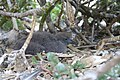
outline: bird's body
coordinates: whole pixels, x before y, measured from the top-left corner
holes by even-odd
[[[39,52],[45,51],[46,52],[58,52],[59,53],[68,51],[67,50],[66,44],[62,41],[64,40],[68,40],[64,38],[69,38],[67,37],[62,37],[66,34],[64,33],[60,35],[60,33],[57,37],[57,35],[50,34],[52,33],[44,32],[35,32],[34,31],[33,36],[29,44],[27,50],[26,48],[26,53],[29,54],[35,54]],[[14,44],[13,49],[17,50],[21,48],[25,41],[27,37],[27,36],[18,40],[16,40],[18,41]],[[70,35],[68,35],[69,37],[70,39]],[[68,34],[67,31],[66,33]]]

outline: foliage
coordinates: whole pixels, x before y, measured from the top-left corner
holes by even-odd
[[[81,63],[80,61],[76,61],[76,63],[75,63],[71,66],[75,69],[81,69],[85,68],[85,64]]]
[[[13,13],[17,12],[21,12],[19,13],[24,12],[31,9],[36,8],[37,5],[35,1],[31,0],[27,1],[29,0],[18,0],[11,2],[14,4],[12,5],[13,7],[9,9],[8,6],[7,2],[6,1],[8,0],[2,0],[1,4],[0,2],[0,7],[4,7],[4,9],[2,10],[6,11],[15,12]],[[12,19],[5,16],[3,17],[4,16],[0,16],[0,22],[1,20],[0,24],[0,28],[7,31],[12,29],[12,25],[13,27],[11,20]],[[18,21],[17,22],[19,29],[23,29],[23,26],[21,26],[21,22],[22,23],[20,20]]]
[[[54,56],[56,55],[51,52],[50,52],[48,53],[47,54],[47,60],[51,62],[51,64],[56,65],[58,64],[59,60],[57,56]]]
[[[78,61],[76,61],[76,63],[72,65],[71,64],[63,63],[59,60],[59,58],[54,54],[56,53],[50,52],[49,52],[46,54],[48,62],[47,64],[51,65],[46,67],[48,68],[46,69],[49,69],[52,73],[53,71],[53,77],[56,79],[62,78],[63,75],[67,75],[70,76],[68,77],[72,79],[76,77],[78,76],[76,75],[74,70],[81,69],[83,69],[85,67],[84,64],[83,64]],[[33,55],[32,59],[32,63],[35,64],[36,64],[40,61],[38,60],[37,60]],[[41,55],[40,54],[36,54],[41,58],[39,59],[43,59]]]
[[[52,10],[50,14],[51,16],[52,21],[55,21],[58,16],[60,13],[62,4],[57,4],[53,10]]]
[[[7,22],[6,20],[2,26],[3,31],[4,30],[8,30],[12,29],[12,24],[11,26],[12,22],[11,20],[7,20]]]
[[[73,21],[73,25],[74,26],[70,27],[70,19],[65,13],[65,11],[62,12],[61,10],[65,10],[65,8],[64,9],[63,5],[65,6],[65,4],[67,0],[59,0],[57,4],[57,2],[57,0],[53,0],[55,1],[51,3],[53,1],[51,0],[51,2],[47,2],[41,9],[42,9],[42,16],[38,15],[37,16],[37,20],[41,19],[42,20],[38,21],[40,23],[40,27],[43,27],[45,20],[47,23],[47,18],[50,14],[51,22],[52,26],[47,24],[50,27],[45,31],[50,31],[51,33],[50,29],[55,29],[55,31],[52,31],[54,32],[67,31],[75,34],[75,38],[73,37],[76,41],[75,44],[76,42],[75,46],[80,47],[78,46],[84,45],[88,45],[97,44],[98,41],[106,37],[111,37],[111,35],[115,35],[116,36],[120,35],[120,25],[116,26],[116,27],[112,25],[116,22],[120,23],[120,0],[69,0],[71,5],[71,9],[74,8],[73,14],[75,11],[75,14],[73,15],[72,16],[74,20]],[[48,52],[50,53],[45,54],[45,56],[47,59],[47,64],[50,65],[46,67],[49,71],[53,73],[53,77],[56,79],[58,79],[65,75],[69,76],[69,79],[77,77],[77,75],[75,72],[76,70],[80,70],[79,71],[85,68],[85,65],[81,62],[79,60],[75,62],[75,63],[71,65],[61,61],[58,56],[57,56],[52,52]],[[7,2],[7,0],[1,0],[0,5],[0,10],[5,12],[20,13],[26,12],[26,11],[37,8],[39,6],[36,1],[43,1],[41,0],[11,0],[12,4],[12,7],[9,9]],[[0,15],[0,27],[1,29],[9,31],[10,30],[13,28],[11,17]],[[108,77],[112,78],[116,78],[120,75],[117,74],[120,74],[120,65],[117,65],[109,72],[100,77],[99,80],[104,80],[108,79]],[[34,55],[32,58],[32,62],[33,64],[37,64],[40,62],[38,61],[43,61],[43,57],[41,54],[37,54],[37,59]],[[23,26],[22,20],[16,18],[19,29],[24,29]],[[90,4],[93,2],[91,1],[96,1],[95,3],[90,6]],[[105,27],[102,22],[103,20],[106,25]],[[63,23],[67,26],[64,26],[61,24],[58,23]],[[32,15],[28,16],[30,15],[27,16],[30,20],[31,16]],[[61,21],[61,16],[64,17],[64,21],[63,18]],[[67,11],[69,12],[71,10],[66,10]],[[69,9],[70,5],[69,4],[68,9]],[[72,13],[69,14],[70,15],[70,17]],[[56,1],[56,3],[53,3],[55,2]]]
[[[37,53],[37,55],[38,59],[34,56],[32,56],[31,61],[32,59],[32,64],[38,64],[39,61],[38,60],[43,60],[42,55],[39,53]]]
[[[120,64],[119,64],[114,67],[108,72],[100,77],[99,76],[99,80],[107,80],[108,78],[111,79],[117,79],[118,75],[119,77],[120,71]]]

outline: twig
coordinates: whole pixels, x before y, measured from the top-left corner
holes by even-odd
[[[13,28],[14,29],[18,30],[18,27],[16,19],[13,17],[12,16]],[[12,5],[10,0],[7,0],[8,6],[10,10],[12,6]]]
[[[93,44],[88,40],[86,39],[84,35],[81,34],[83,33],[79,33],[79,36],[88,44]]]
[[[106,38],[102,40],[98,43],[98,49],[96,53],[97,54],[100,52],[105,44],[112,41],[116,41],[120,40],[120,36],[116,36],[111,38]]]
[[[43,28],[43,25],[47,17],[53,9],[55,6],[59,1],[60,0],[58,0],[53,4],[55,5],[50,6],[49,9],[46,10],[44,15],[42,16],[39,27],[40,27],[40,30],[42,26]]]
[[[6,16],[12,17],[21,18],[26,17],[26,16],[35,14],[38,15],[42,15],[43,12],[41,8],[35,8],[37,9],[32,9],[22,13],[17,13],[7,12],[0,10],[0,14]]]
[[[92,33],[91,38],[92,36],[91,42],[93,43],[94,38],[95,26],[94,24],[92,27]]]
[[[29,34],[27,39],[26,40],[24,44],[20,50],[20,51],[24,53],[21,53],[23,58],[25,59],[25,64],[26,62],[27,66],[29,66],[29,62],[28,64],[26,57],[25,56],[25,50],[27,49],[28,45],[29,44],[33,34],[35,26],[35,18],[33,18],[32,28]]]

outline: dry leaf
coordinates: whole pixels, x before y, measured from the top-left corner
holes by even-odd
[[[108,60],[108,56],[107,58],[102,56],[92,56],[85,58],[81,60],[82,62],[86,64],[86,67],[88,67],[92,66],[93,67],[98,65]]]
[[[74,54],[57,54],[57,56],[63,58],[67,58],[74,57],[76,55]]]

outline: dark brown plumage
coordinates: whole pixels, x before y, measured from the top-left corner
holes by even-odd
[[[38,52],[43,52],[41,51],[50,52],[58,52],[59,53],[68,51],[67,50],[67,48],[65,44],[66,42],[64,44],[64,40],[68,40],[66,39],[70,38],[70,36],[68,37],[65,36],[65,33],[62,33],[60,36],[60,33],[57,37],[57,34],[55,35],[52,34],[47,32],[35,32],[33,35],[33,36],[30,43],[29,44],[27,50],[26,48],[26,53],[29,54],[36,54]],[[17,41],[14,45],[13,48],[14,49],[16,50],[21,48],[25,41],[27,37],[27,36],[18,40]]]

